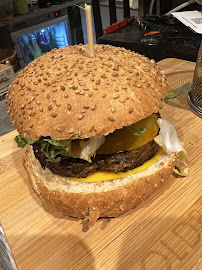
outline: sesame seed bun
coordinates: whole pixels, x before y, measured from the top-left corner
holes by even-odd
[[[54,174],[48,169],[43,170],[38,160],[34,156],[33,151],[31,146],[28,145],[24,156],[24,165],[29,177],[30,182],[35,192],[41,200],[45,209],[52,213],[57,213],[64,217],[69,216],[83,218],[89,217],[89,225],[93,225],[99,217],[116,217],[132,209],[154,193],[160,187],[167,182],[173,170],[173,168],[176,162],[176,154],[163,154],[156,163],[152,164],[149,168],[141,172],[134,174],[132,174],[124,178],[94,183],[77,182],[70,180],[66,177],[62,177]]]
[[[61,49],[55,49],[47,53],[35,60],[19,73],[10,87],[7,96],[7,110],[12,122],[16,127],[19,133],[26,138],[38,139],[42,136],[49,136],[53,139],[57,140],[70,139],[82,139],[92,137],[99,137],[110,133],[117,129],[127,126],[148,116],[154,112],[158,112],[168,91],[168,87],[163,73],[158,69],[157,65],[153,63],[147,58],[136,53],[123,48],[119,48],[108,45],[95,45],[95,58],[89,58],[88,53],[88,46],[84,45],[66,46]]]

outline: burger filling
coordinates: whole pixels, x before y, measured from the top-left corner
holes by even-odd
[[[34,141],[31,139],[25,140],[20,134],[15,140],[21,148],[30,143],[33,147],[35,157],[38,159],[43,169],[47,168],[55,174],[67,177],[80,178],[85,178],[94,173],[100,171],[109,171],[117,173],[122,172],[126,172],[140,166],[144,163],[152,158],[158,150],[159,146],[153,139],[158,135],[159,127],[157,123],[159,115],[153,114],[148,117],[128,127],[125,127],[110,134],[105,137],[103,135],[100,139],[74,140],[69,139],[67,140],[58,141],[45,137],[41,137],[38,141]]]
[[[86,177],[90,174],[94,173],[97,171],[112,171],[116,173],[123,172],[133,169],[141,165],[148,160],[152,158],[157,151],[160,146],[152,140],[152,141],[142,146],[132,150],[111,154],[96,154],[96,156],[92,158],[92,162],[88,162],[88,161],[77,158],[71,158],[73,157],[66,158],[62,158],[60,162],[54,162],[46,158],[46,157],[41,149],[40,144],[34,143],[33,148],[35,156],[39,161],[43,169],[46,167],[55,174],[68,177],[72,177],[81,178]]]

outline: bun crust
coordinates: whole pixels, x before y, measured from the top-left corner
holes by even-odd
[[[168,88],[164,74],[160,71],[156,64],[152,63],[149,59],[137,53],[121,48],[114,47],[109,45],[95,45],[95,57],[91,59],[88,55],[88,45],[75,45],[59,49],[55,49],[43,55],[32,62],[19,73],[10,87],[7,96],[7,109],[12,122],[16,127],[19,133],[26,138],[30,138],[37,140],[41,136],[51,136],[52,139],[61,140],[70,138],[75,139],[82,139],[92,137],[98,137],[109,134],[115,130],[131,124],[140,120],[148,116],[154,112],[158,112],[168,91]]]
[[[28,174],[30,182],[35,192],[39,197],[43,203],[44,207],[53,213],[60,213],[63,217],[67,216],[83,218],[89,218],[89,225],[93,225],[99,217],[116,217],[132,209],[143,201],[156,191],[161,185],[167,181],[172,173],[176,160],[176,154],[167,155],[165,152],[156,163],[151,166],[146,170],[139,173],[128,176],[123,179],[118,179],[94,183],[88,183],[76,182],[60,176],[55,175],[47,169],[43,170],[38,160],[34,156],[31,146],[27,146],[24,158],[24,165]]]

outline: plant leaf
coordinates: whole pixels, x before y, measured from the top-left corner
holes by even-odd
[[[191,83],[189,82],[184,85],[173,90],[169,91],[168,95],[165,97],[166,101],[168,99],[173,99],[177,97],[179,95],[184,94],[189,92],[191,88]]]

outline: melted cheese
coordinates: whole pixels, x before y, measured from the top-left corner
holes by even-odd
[[[124,178],[132,174],[134,174],[145,170],[148,168],[158,160],[161,156],[163,152],[163,149],[160,147],[156,154],[149,160],[145,162],[145,163],[138,167],[133,169],[126,172],[121,172],[116,174],[115,172],[105,171],[99,171],[85,178],[68,178],[69,180],[73,180],[79,182],[96,182],[107,181],[115,179]]]

